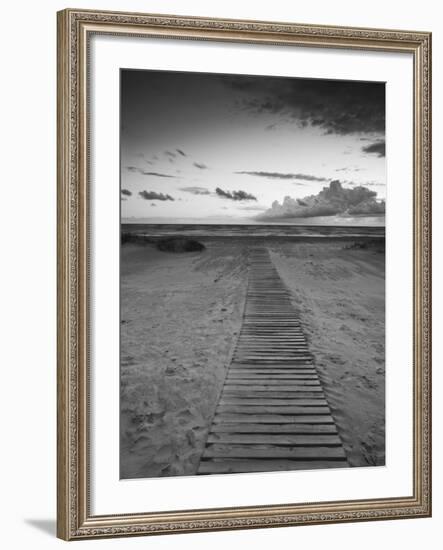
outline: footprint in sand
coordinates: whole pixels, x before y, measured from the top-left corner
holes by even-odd
[[[196,436],[193,430],[188,430],[186,433],[186,438],[188,442],[188,443],[191,447],[195,447],[196,441]]]
[[[377,383],[371,380],[365,375],[364,374],[361,378],[366,386],[370,389],[375,389],[378,387]]]

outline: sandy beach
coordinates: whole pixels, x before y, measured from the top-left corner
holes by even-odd
[[[121,311],[121,478],[195,475],[241,324],[248,279],[247,255],[252,241],[244,238],[208,239],[202,240],[206,247],[203,252],[182,253],[160,252],[151,244],[125,244],[122,248]],[[352,247],[352,241],[336,239],[294,240],[278,240],[260,241],[267,246],[278,272],[292,293],[292,301],[299,314],[351,466],[383,465],[384,461],[384,255],[375,245],[364,248]]]
[[[244,246],[222,241],[207,245],[205,252],[179,254],[160,252],[152,246],[124,245],[122,249],[121,316],[121,478],[129,478],[195,474],[204,447],[208,429],[219,395],[241,323],[247,280],[246,250]]]

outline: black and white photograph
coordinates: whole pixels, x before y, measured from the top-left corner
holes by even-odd
[[[120,479],[385,466],[385,212],[386,199],[385,82],[330,80],[289,77],[120,69]]]

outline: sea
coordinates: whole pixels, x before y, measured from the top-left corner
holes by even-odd
[[[366,238],[380,239],[385,237],[385,226],[379,225],[370,226],[362,225],[341,225],[283,224],[231,224],[173,223],[121,223],[121,234],[135,234],[141,237],[153,238],[178,236],[183,237],[201,238],[234,237],[251,238],[255,237],[262,238]]]

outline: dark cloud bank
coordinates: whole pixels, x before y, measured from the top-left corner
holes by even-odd
[[[220,188],[216,188],[214,194],[205,187],[195,186],[190,186],[179,188],[181,191],[195,195],[214,195],[222,198],[229,199],[235,201],[255,201],[258,199],[253,195],[241,190],[235,191],[226,191]]]
[[[294,173],[269,172],[265,171],[237,171],[236,174],[240,174],[247,175],[270,178],[270,179],[297,180],[314,181],[325,182],[330,180],[328,178],[320,177],[308,174]]]
[[[235,191],[225,191],[218,187],[217,187],[215,191],[218,196],[235,201],[246,201],[250,200],[253,201],[257,201],[257,198],[253,195],[241,190]]]
[[[204,163],[194,162],[193,165],[197,168],[202,170],[207,169],[208,169],[208,165],[207,167]]]
[[[131,172],[135,172],[145,176],[151,176],[167,178],[176,178],[177,176],[172,175],[158,172],[150,171],[146,171],[137,167],[133,166],[127,166],[126,169]]]
[[[210,191],[207,188],[198,186],[190,186],[186,187],[178,188],[182,191],[195,195],[210,195]]]
[[[386,145],[384,140],[380,140],[380,141],[375,142],[362,148],[363,153],[375,154],[379,157],[385,157],[386,153]]]
[[[121,194],[125,196],[131,196],[132,194],[132,192],[127,189],[121,189]]]
[[[154,191],[148,191],[144,190],[139,192],[139,196],[145,200],[149,200],[168,201],[174,201],[174,198],[168,194],[159,193]]]
[[[365,133],[385,134],[385,84],[380,82],[366,82],[331,80],[266,77],[233,77],[223,80],[226,84],[240,93],[239,106],[244,110],[258,114],[269,114],[280,115],[286,120],[292,120],[302,127],[317,127],[327,134],[343,135]]]
[[[361,216],[383,215],[385,212],[385,202],[376,200],[377,193],[361,186],[350,189],[343,188],[340,180],[333,180],[328,187],[324,187],[317,195],[312,195],[299,199],[294,199],[290,197],[285,197],[281,205],[278,201],[274,201],[271,208],[256,217],[261,220],[303,218],[322,216],[344,215]]]

